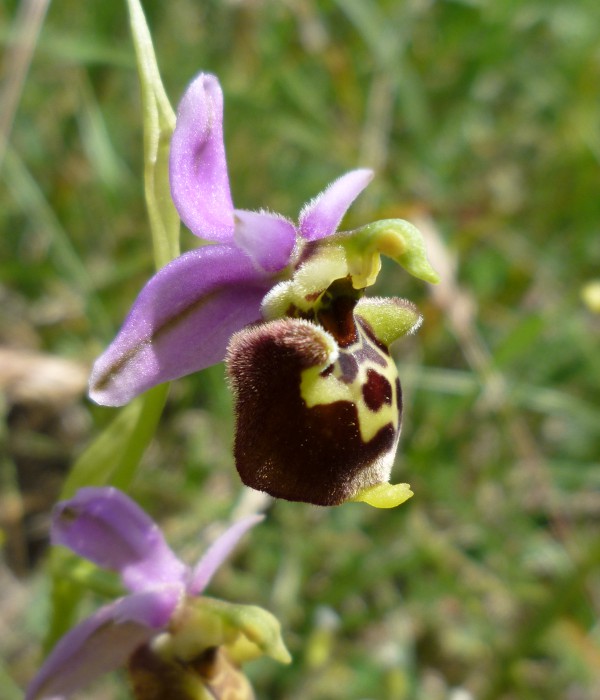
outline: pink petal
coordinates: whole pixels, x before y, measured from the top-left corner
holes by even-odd
[[[184,586],[188,569],[175,555],[167,544],[158,525],[129,497],[114,487],[87,487],[79,490],[73,499],[57,503],[53,512],[52,543],[63,545],[101,567],[119,572],[126,587],[131,591],[139,592],[162,585]]]
[[[371,169],[358,169],[349,172],[337,179],[315,198],[304,207],[300,215],[299,229],[302,236],[308,240],[315,240],[334,235],[347,210],[354,200],[370,182],[374,174]]]
[[[261,212],[260,213],[242,210],[235,210],[235,242],[242,249],[265,271],[273,272],[278,271],[285,267],[289,262],[296,238],[296,230],[292,223],[280,216]]]
[[[253,515],[242,519],[230,526],[209,548],[197,564],[193,572],[189,592],[193,595],[198,595],[207,587],[214,574],[230,554],[242,536],[251,528],[264,519],[264,515]]]
[[[166,626],[179,601],[181,592],[179,588],[166,588],[156,591],[133,594],[101,608],[66,634],[59,642],[47,658],[27,690],[25,700],[58,700],[66,697],[87,684],[100,675],[124,665],[131,654],[139,647],[155,635],[156,631]]]
[[[188,87],[179,105],[176,126],[172,137],[170,155],[170,181],[172,198],[182,220],[195,235],[210,241],[231,242],[233,238],[234,224],[233,211],[223,137],[223,96],[217,77],[202,72]]]
[[[198,371],[222,360],[230,337],[235,331],[261,318],[260,302],[272,284],[271,280],[257,271],[249,258],[236,247],[220,245],[204,247],[184,254],[159,271],[143,288],[115,340],[95,363],[90,380],[90,397],[102,405],[121,406],[152,386]]]

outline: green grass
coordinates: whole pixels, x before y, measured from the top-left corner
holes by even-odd
[[[267,207],[295,218],[301,205],[343,171],[359,165],[376,167],[377,177],[347,218],[348,228],[391,215],[425,223],[449,264],[438,292],[386,265],[379,290],[413,299],[426,317],[420,333],[395,347],[405,394],[405,417],[395,479],[410,482],[416,496],[393,512],[355,504],[327,510],[279,501],[210,588],[215,596],[266,606],[280,617],[295,664],[285,668],[264,660],[249,668],[259,697],[292,700],[438,700],[461,688],[484,700],[590,699],[600,696],[600,407],[600,320],[580,300],[583,284],[600,276],[598,171],[600,164],[600,67],[597,37],[600,13],[595,0],[440,2],[349,0],[236,3],[144,1],[164,84],[174,105],[196,71],[216,72],[225,91],[227,148],[234,200],[241,209]],[[143,195],[140,96],[124,2],[51,3],[27,76],[0,176],[0,340],[3,345],[37,350],[88,365],[110,339],[154,265]],[[0,682],[9,697],[32,676],[44,630],[45,573],[39,555],[48,510],[71,464],[114,413],[88,404],[82,392],[43,419],[8,392],[0,410],[8,449],[0,462],[3,505],[14,496],[24,509],[14,521],[3,518],[4,561],[12,565],[21,551],[19,595],[28,623],[3,631]],[[132,489],[135,497],[163,521],[172,545],[194,558],[203,526],[228,515],[242,492],[230,455],[233,418],[222,365],[173,383],[163,418]],[[0,11],[0,40],[6,49],[17,4],[9,1]],[[182,248],[189,249],[196,241],[183,229]]]

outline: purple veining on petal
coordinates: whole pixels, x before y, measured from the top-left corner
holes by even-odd
[[[260,303],[272,284],[269,278],[257,271],[250,258],[233,246],[218,245],[204,247],[184,254],[160,270],[143,288],[116,338],[95,364],[90,379],[90,398],[103,405],[122,405],[152,386],[198,371],[222,360],[231,334],[250,323],[260,320]]]
[[[228,528],[209,548],[202,557],[194,569],[188,591],[193,595],[198,595],[207,587],[214,574],[230,554],[242,536],[251,528],[264,519],[264,515],[252,515],[240,520]]]
[[[180,589],[168,587],[156,591],[132,594],[103,607],[65,635],[51,652],[27,690],[25,700],[47,700],[64,698],[100,675],[123,665],[131,653],[167,624],[180,599]]]
[[[188,569],[175,555],[167,544],[158,525],[132,500],[116,488],[89,487],[80,489],[74,498],[57,504],[53,513],[52,544],[61,544],[100,566],[120,573],[124,584],[129,590],[137,592],[161,585],[184,585]]]
[[[296,230],[293,224],[282,216],[263,212],[255,212],[243,210],[235,210],[235,232],[234,236],[236,244],[243,250],[264,270],[268,272],[278,271],[285,267],[289,262],[296,239]]]
[[[321,239],[333,235],[336,231],[342,220],[345,213],[354,200],[370,182],[374,174],[371,169],[358,169],[349,172],[334,181],[322,192],[304,207],[300,215],[299,229],[302,236],[309,241]]]
[[[232,241],[234,228],[233,210],[223,136],[223,96],[217,77],[202,72],[188,87],[179,105],[176,126],[172,137],[170,153],[170,182],[172,198],[182,220],[195,235],[207,240],[227,243]]]

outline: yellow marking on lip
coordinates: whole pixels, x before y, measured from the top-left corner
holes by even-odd
[[[371,362],[364,362],[359,364],[359,369],[356,379],[351,383],[343,382],[336,374],[341,373],[337,364],[333,372],[325,376],[321,376],[322,368],[315,367],[304,370],[301,374],[300,389],[301,396],[309,409],[317,405],[325,405],[341,401],[347,401],[353,403],[357,409],[360,434],[363,442],[367,443],[385,426],[391,424],[395,432],[399,429],[399,415],[396,379],[398,375],[395,365],[389,357],[387,367],[383,368]],[[377,411],[370,410],[365,402],[362,391],[363,384],[367,381],[367,373],[370,368],[385,377],[391,385],[392,391],[391,404],[384,403]]]
[[[332,374],[325,376],[320,376],[322,369],[317,367],[304,370],[301,375],[300,393],[309,409],[317,405],[331,404],[340,401],[347,401],[355,403],[354,393],[352,389],[352,384],[346,384]]]

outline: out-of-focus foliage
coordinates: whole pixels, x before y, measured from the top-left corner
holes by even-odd
[[[299,206],[340,173],[360,164],[377,168],[377,178],[351,213],[348,227],[391,216],[407,217],[425,230],[442,285],[434,290],[398,271],[385,268],[380,290],[414,299],[426,317],[418,336],[398,344],[397,357],[405,394],[404,431],[394,476],[411,483],[416,496],[396,511],[382,513],[358,504],[327,510],[278,501],[230,568],[218,574],[212,594],[267,607],[279,616],[295,663],[286,669],[258,661],[252,671],[259,698],[433,700],[441,698],[587,700],[600,696],[600,351],[600,321],[581,296],[600,268],[600,8],[595,0],[416,0],[154,1],[144,2],[165,86],[174,105],[196,71],[216,72],[225,90],[227,147],[236,206],[267,207],[295,216]],[[10,358],[32,351],[32,371],[43,352],[86,367],[111,338],[154,264],[143,200],[140,96],[124,2],[57,0],[50,6],[26,80],[0,175],[0,341]],[[85,403],[83,386],[45,402],[20,393],[2,358],[3,402],[0,515],[4,555],[0,683],[7,697],[33,674],[45,622],[45,577],[36,557],[42,549],[48,511],[75,456],[114,414]],[[230,457],[232,420],[230,399],[220,366],[173,384],[165,414],[134,488],[134,495],[164,522],[173,543],[200,552],[196,535],[209,521],[227,517],[242,491]],[[17,2],[0,7],[0,39],[6,49]],[[111,581],[97,580],[97,596],[112,591]],[[183,247],[195,244],[184,230]]]

